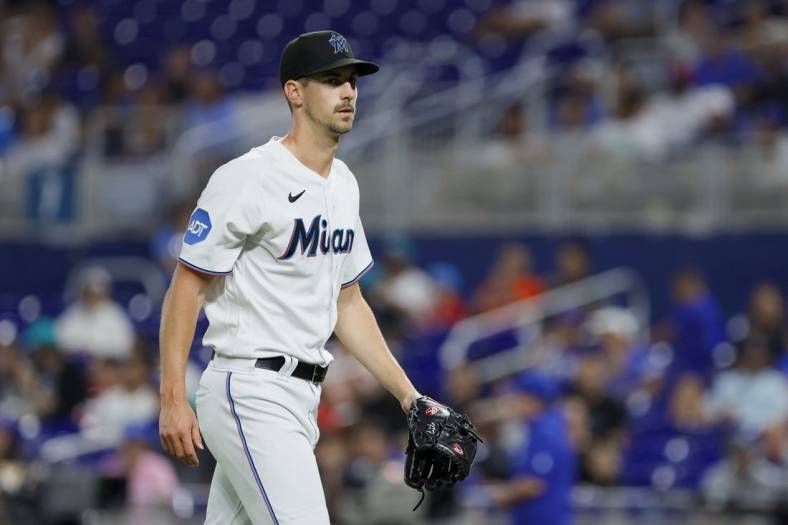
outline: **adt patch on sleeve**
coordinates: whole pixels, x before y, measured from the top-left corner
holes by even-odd
[[[201,208],[197,208],[193,213],[190,219],[189,224],[185,233],[184,238],[184,243],[191,245],[198,243],[206,239],[207,236],[211,230],[212,226],[208,212]]]

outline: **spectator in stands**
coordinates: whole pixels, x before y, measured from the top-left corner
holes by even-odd
[[[413,247],[407,239],[403,238],[388,239],[382,263],[382,277],[374,284],[372,292],[377,307],[389,312],[392,317],[409,326],[418,324],[432,313],[436,305],[436,287],[429,275],[411,261]]]
[[[779,28],[769,32],[768,40],[763,43],[764,48],[754,57],[758,60],[759,74],[754,86],[753,103],[757,109],[769,115],[769,122],[777,126],[785,127],[788,123],[788,65],[785,58],[788,50],[788,23],[782,18]]]
[[[722,422],[731,423],[740,434],[759,437],[768,429],[785,424],[788,419],[788,380],[778,371],[769,366],[773,362],[768,340],[754,334],[742,343],[736,366],[730,370],[723,372],[715,378],[705,404],[705,415],[710,423]]]
[[[581,139],[593,121],[593,107],[590,99],[586,94],[575,92],[569,92],[559,97],[556,102],[554,129],[564,139],[572,140],[580,137]]]
[[[660,379],[664,372],[664,363],[660,362],[645,344],[638,342],[638,323],[633,314],[624,308],[612,307],[605,307],[592,312],[585,328],[598,343],[600,356],[605,360],[608,377],[606,384],[606,391],[618,400],[626,400],[628,396],[641,389],[655,394]]]
[[[573,310],[548,318],[542,323],[541,332],[541,347],[536,365],[538,369],[562,385],[568,384],[574,376],[584,356],[587,352],[587,346],[582,329],[585,313],[580,310]]]
[[[612,375],[605,356],[601,354],[588,356],[581,361],[572,385],[572,396],[583,405],[588,416],[590,439],[586,453],[580,457],[580,472],[583,479],[596,484],[611,485],[618,481],[622,462],[623,448],[625,444],[627,416],[623,402],[607,393],[607,386]]]
[[[17,140],[18,131],[16,128],[17,113],[14,107],[3,100],[1,92],[0,95],[0,157],[4,156],[6,153]]]
[[[678,272],[673,279],[672,291],[675,308],[670,322],[663,331],[667,333],[667,339],[672,343],[673,357],[667,370],[662,392],[668,403],[668,410],[671,420],[680,428],[687,430],[696,430],[705,426],[707,422],[703,407],[703,400],[713,367],[713,351],[724,339],[722,314],[702,275],[697,269],[689,267]]]
[[[741,26],[737,32],[738,47],[742,49],[751,59],[758,60],[774,50],[774,46],[784,43],[788,33],[788,26],[784,18],[770,16],[768,3],[760,0],[748,0],[739,3],[743,4],[739,14],[741,18]]]
[[[39,403],[38,382],[34,369],[29,359],[20,349],[14,341],[9,344],[0,343],[0,418],[5,419],[17,420],[25,414],[36,414]]]
[[[190,46],[185,44],[171,48],[164,56],[162,65],[164,88],[165,94],[164,98],[167,103],[177,105],[186,101],[189,95],[191,83],[192,69],[190,55]]]
[[[602,123],[593,130],[594,145],[606,153],[619,158],[631,158],[655,161],[663,160],[676,145],[681,145],[694,138],[696,125],[692,126],[686,117],[687,109],[682,107],[677,96],[661,96],[651,97],[630,68],[621,68],[617,71],[615,105],[610,119]]]
[[[455,367],[444,370],[443,393],[444,399],[459,411],[468,414],[481,414],[480,419],[473,418],[485,440],[483,449],[476,456],[475,471],[485,480],[490,481],[494,480],[503,481],[509,477],[510,457],[503,443],[506,439],[507,430],[498,428],[499,421],[497,406],[486,401],[480,401],[487,390],[482,383],[478,370],[471,362],[465,362]],[[438,519],[449,519],[456,517],[458,502],[462,500],[463,487],[457,487],[434,494],[430,502],[430,517]],[[466,483],[472,492],[476,492],[474,484],[480,482],[472,476]],[[520,422],[514,422],[516,426]]]
[[[773,108],[762,111],[754,117],[754,134],[753,138],[756,156],[753,174],[754,176],[753,185],[769,188],[779,191],[788,185],[788,134],[778,127],[781,119],[787,121],[779,112],[778,108]],[[786,99],[786,115],[788,115],[788,98]],[[788,90],[788,79],[785,86]]]
[[[345,473],[349,459],[349,440],[347,436],[335,431],[327,431],[319,421],[321,433],[320,439],[315,450],[316,461],[317,461],[328,508],[329,514],[334,520],[338,520],[341,515],[343,502],[345,497]]]
[[[509,448],[511,476],[505,483],[491,483],[488,487],[488,492],[494,506],[508,511],[511,525],[530,523],[570,524],[571,518],[570,493],[576,477],[576,453],[571,442],[566,419],[561,407],[556,402],[559,393],[556,385],[545,377],[533,372],[526,372],[518,376],[515,382],[516,393],[513,398],[499,400],[498,405],[505,401],[501,411],[507,419],[524,421],[525,428],[518,443]]]
[[[39,405],[46,408],[39,408],[39,414],[56,422],[68,422],[74,419],[76,409],[88,397],[88,386],[84,366],[78,360],[70,359],[57,347],[54,322],[48,318],[40,318],[27,327],[24,336],[25,342],[36,370],[39,382],[37,395],[45,401]]]
[[[710,12],[710,8],[704,0],[689,0],[679,4],[678,23],[666,29],[662,27],[663,42],[673,58],[681,64],[695,64],[700,57],[702,43],[713,30],[713,22]]]
[[[96,77],[96,86],[102,86],[112,68],[115,61],[103,40],[100,32],[98,19],[95,9],[86,3],[82,3],[75,6],[70,12],[69,21],[70,31],[68,41],[67,39],[60,64],[63,68],[76,72],[82,70],[82,72],[91,71]]]
[[[199,152],[199,158],[194,161],[193,165],[199,167],[191,181],[185,181],[186,185],[182,190],[187,194],[205,186],[208,179],[215,169],[229,160],[232,155],[238,139],[238,115],[234,99],[226,95],[217,72],[209,68],[193,72],[189,78],[189,95],[182,107],[182,122],[184,133],[189,135],[182,139],[188,141],[190,147]]]
[[[163,95],[159,85],[154,82],[147,82],[136,92],[134,112],[130,116],[126,133],[126,153],[133,157],[141,159],[150,159],[164,152],[166,145],[166,120],[162,118],[163,104]]]
[[[108,271],[101,267],[85,268],[80,278],[80,295],[77,301],[67,308],[56,320],[56,334],[58,345],[65,351],[70,353],[85,352],[97,358],[125,359],[130,355],[134,342],[134,329],[123,309],[111,299],[111,277]]]
[[[494,262],[485,279],[474,294],[472,302],[474,312],[484,312],[521,300],[541,294],[545,289],[543,281],[533,272],[531,255],[526,245],[519,243],[507,243],[500,248]]]
[[[33,181],[39,180],[38,184],[44,185],[46,180],[51,180],[46,194],[43,190],[28,206],[33,205],[31,211],[35,217],[53,217],[59,215],[65,196],[65,173],[75,158],[79,145],[81,130],[79,116],[75,108],[62,100],[57,92],[48,90],[24,106],[22,112],[20,137],[7,151],[0,165],[0,173],[15,182],[17,195],[31,194]],[[24,199],[18,199],[19,203],[24,203]]]
[[[733,90],[738,107],[744,107],[750,104],[753,98],[753,86],[756,79],[756,68],[750,59],[739,49],[728,35],[718,30],[706,34],[706,38],[703,44],[703,54],[695,66],[695,81],[697,86],[721,85]]]
[[[490,35],[496,35],[509,40],[525,39],[539,32],[550,32],[556,34],[565,33],[573,28],[574,24],[573,2],[566,0],[519,0],[506,6],[501,6],[488,10],[478,23],[473,32],[476,37],[481,39]]]
[[[485,143],[480,153],[476,152],[471,153],[483,169],[497,170],[528,169],[535,163],[542,162],[547,158],[549,145],[544,138],[529,130],[528,119],[524,108],[521,103],[514,103],[506,108],[501,119],[497,136]],[[511,173],[506,173],[510,176],[506,179],[511,187]]]
[[[114,388],[120,383],[121,365],[122,361],[117,359],[110,358],[106,359],[88,359],[86,364],[87,368],[88,391],[90,397],[94,397]]]
[[[127,130],[128,120],[132,118],[135,111],[134,95],[127,85],[122,71],[114,70],[109,72],[102,86],[101,101],[103,118],[106,122],[100,129],[103,134],[101,142],[103,149],[102,154],[109,159],[122,158],[129,152],[129,139]]]
[[[788,474],[788,418],[780,425],[774,425],[765,430],[762,436],[762,443],[763,455],[770,461],[786,470],[786,474]],[[788,491],[788,486],[785,487]]]
[[[0,471],[6,468],[11,462],[19,459],[22,455],[19,447],[16,424],[13,420],[0,417]],[[0,494],[3,488],[0,484]],[[0,476],[3,480],[6,476]]]
[[[401,409],[397,411],[399,405],[391,402],[391,396],[386,395],[386,391],[382,388],[378,387],[359,399],[361,407],[361,420],[372,419],[378,418],[380,422],[385,428],[389,436],[399,435],[406,430],[407,423],[404,417],[403,419]]]
[[[431,311],[421,330],[432,330],[443,331],[448,329],[455,323],[465,317],[466,309],[461,295],[462,277],[458,268],[450,263],[443,262],[431,265],[427,272],[433,282],[435,294],[435,300]]]
[[[361,417],[361,412],[364,404],[370,399],[378,398],[382,394],[380,387],[369,371],[347,352],[338,340],[332,340],[329,347],[334,359],[332,363],[332,374],[328,375],[323,383],[320,409],[318,413],[318,424],[323,432],[337,432],[346,429],[356,423]]]
[[[234,134],[236,123],[236,111],[234,102],[224,93],[218,74],[214,70],[205,69],[193,73],[189,83],[190,89],[189,96],[184,107],[184,128],[188,130],[204,126],[211,125],[211,132],[202,137],[209,146],[209,139],[216,136],[229,138]]]
[[[445,371],[445,399],[459,412],[466,413],[470,411],[474,402],[480,398],[482,394],[482,386],[478,371],[470,362],[465,362],[455,367]]]
[[[343,431],[360,421],[370,418],[380,421],[385,427],[388,435],[395,435],[406,428],[406,420],[402,416],[401,407],[356,359],[349,355],[339,341],[331,340],[330,349],[335,358],[332,364],[332,374],[324,381],[322,401],[318,414],[318,425],[327,432]],[[392,350],[396,355],[399,350],[397,341],[389,340]]]
[[[668,420],[681,432],[696,432],[705,429],[708,423],[708,419],[704,413],[704,397],[706,393],[706,384],[700,376],[691,373],[682,376],[673,386],[668,382],[666,390],[668,397]]]
[[[184,202],[173,205],[167,213],[166,221],[154,234],[150,247],[151,255],[155,258],[168,281],[171,277],[176,266],[182,243],[183,236],[188,224],[193,208],[192,204]]]
[[[127,83],[124,75],[117,71],[112,71],[109,75],[104,85],[103,101],[104,107],[101,115],[104,125],[100,128],[104,134],[103,140],[104,156],[111,158],[150,159],[165,149],[167,120],[163,106],[163,95],[159,85],[151,80],[133,89]]]
[[[560,139],[564,144],[563,149],[571,152],[573,147],[583,146],[587,130],[605,117],[605,112],[598,95],[597,90],[598,81],[592,70],[586,63],[580,62],[566,67],[556,76],[550,89],[549,98],[549,126],[556,139]]]
[[[118,70],[112,70],[109,74],[105,82],[102,87],[101,104],[111,109],[116,109],[133,110],[134,95],[127,85],[122,71]]]
[[[555,273],[550,281],[550,287],[558,287],[574,283],[590,276],[591,268],[591,260],[590,255],[586,247],[579,242],[567,242],[560,246],[556,255],[555,262]]]
[[[788,471],[764,457],[761,443],[752,437],[738,436],[731,443],[729,456],[710,468],[704,475],[701,482],[701,491],[706,502],[713,510],[754,510],[761,511],[775,508],[785,495],[785,488],[788,484]]]
[[[663,161],[676,151],[682,151],[696,141],[703,132],[714,127],[717,123],[730,117],[735,109],[735,102],[731,90],[721,85],[710,85],[702,87],[694,87],[689,85],[690,73],[678,64],[669,75],[672,84],[670,92],[648,96],[631,71],[624,69],[618,75],[616,106],[613,117],[596,127],[593,132],[594,145],[603,151],[616,157],[642,159],[654,162]]]
[[[29,325],[23,334],[24,345],[31,358],[37,380],[37,386],[33,397],[37,413],[40,417],[58,424],[67,424],[74,419],[74,410],[87,398],[87,384],[84,369],[80,362],[67,358],[57,346],[54,321],[43,316]]]
[[[385,424],[369,416],[357,425],[349,442],[351,455],[345,476],[346,494],[342,501],[340,513],[340,521],[349,525],[385,525],[391,523],[407,523],[422,524],[426,506],[420,507],[415,513],[411,511],[414,495],[413,490],[404,484],[401,473],[404,466],[403,452],[407,437],[402,435],[403,441],[397,442],[394,448]]]
[[[38,415],[44,417],[52,415],[56,412],[59,401],[57,395],[58,375],[62,367],[62,354],[57,350],[54,332],[54,322],[48,318],[40,318],[28,326],[22,336],[25,349],[28,353],[38,384],[35,394],[37,399]]]
[[[584,466],[588,459],[595,460],[595,458],[590,458],[589,454],[593,441],[591,420],[587,404],[580,397],[570,395],[562,397],[561,402],[562,408],[566,418],[568,435],[578,457],[578,482],[592,482]],[[610,455],[604,454],[600,459],[602,464],[596,469],[600,472],[613,471],[618,472],[618,465],[611,460],[620,461],[619,455]],[[606,468],[606,463],[616,468]],[[604,478],[601,476],[597,476],[597,481]]]
[[[595,128],[593,132],[593,141],[605,151],[621,157],[639,156],[645,153],[650,141],[656,140],[659,132],[658,126],[662,123],[654,119],[647,119],[643,118],[648,101],[648,94],[635,78],[631,71],[621,68],[616,75],[616,84],[615,104],[611,117]]]
[[[10,11],[9,15],[3,19],[2,41],[0,41],[3,57],[0,63],[2,70],[0,77],[3,88],[13,101],[26,101],[30,95],[35,95],[51,77],[51,72],[63,52],[64,40],[59,30],[55,10],[44,2],[29,2],[20,9]]]
[[[178,487],[178,480],[174,466],[169,459],[151,448],[152,443],[146,426],[130,427],[126,432],[121,448],[122,468],[127,481],[127,508],[131,511],[129,525],[143,525],[157,521],[158,516],[170,516],[173,503],[173,497]]]
[[[607,40],[612,41],[627,38],[644,38],[652,35],[654,31],[655,10],[653,2],[646,0],[594,0],[579,3],[588,6],[584,15],[586,25],[596,30]]]
[[[30,466],[23,453],[21,441],[18,432],[16,423],[12,420],[4,418],[0,414],[0,518],[5,523],[22,523],[29,522],[31,516],[27,514],[28,496],[24,491],[31,485]]]
[[[151,365],[141,351],[137,350],[127,359],[118,363],[119,382],[103,391],[98,396],[87,401],[81,423],[83,435],[94,441],[105,443],[111,446],[118,445],[122,441],[128,426],[141,425],[157,420],[159,405],[158,395],[151,383]]]
[[[699,270],[689,267],[681,270],[673,277],[672,292],[675,308],[672,315],[670,339],[674,349],[674,357],[669,373],[676,377],[690,372],[706,379],[713,366],[712,355],[714,348],[724,340],[724,333],[722,313],[703,276]]]
[[[783,354],[785,347],[785,324],[784,299],[781,291],[774,283],[765,282],[758,285],[751,293],[748,319],[749,325],[749,334],[766,341],[773,360],[777,359]]]
[[[364,487],[379,473],[379,469],[389,456],[387,428],[377,419],[373,418],[359,422],[352,430],[353,434],[351,455],[346,476],[347,483],[354,487]]]

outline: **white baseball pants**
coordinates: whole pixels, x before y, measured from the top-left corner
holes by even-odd
[[[255,368],[253,359],[224,358],[217,355],[208,365],[201,378],[196,397],[197,418],[204,440],[217,462],[209,494],[206,525],[328,525],[329,521],[324,494],[314,453],[319,436],[316,417],[321,391],[321,386],[289,375],[298,363],[295,359],[286,356],[286,363],[279,372]]]

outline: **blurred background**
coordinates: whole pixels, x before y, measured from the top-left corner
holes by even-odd
[[[361,80],[358,121],[339,151],[360,180],[363,219],[377,264],[362,284],[390,345],[420,390],[469,413],[486,438],[471,478],[453,490],[435,493],[414,513],[418,495],[401,483],[406,423],[398,406],[336,342],[319,416],[322,437],[316,452],[333,521],[339,525],[720,523],[769,525],[788,523],[788,362],[785,302],[788,277],[788,6],[785,0],[0,0],[0,429],[0,524],[202,523],[213,463],[206,452],[196,470],[165,458],[158,440],[158,326],[161,301],[196,197],[215,167],[289,129],[289,114],[278,84],[278,60],[284,45],[301,32],[331,28],[346,34],[356,54],[381,62],[381,73]],[[187,377],[191,393],[211,354],[196,338]]]

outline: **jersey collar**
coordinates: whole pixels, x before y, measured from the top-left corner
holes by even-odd
[[[304,172],[311,178],[318,179],[320,183],[327,184],[331,181],[333,181],[335,168],[335,164],[333,160],[330,171],[328,176],[324,178],[319,174],[305,165],[287,148],[281,142],[285,137],[274,136],[270,139],[282,153],[291,160]]]

